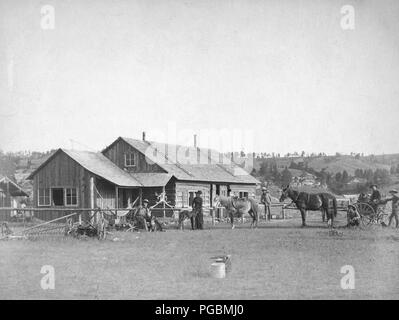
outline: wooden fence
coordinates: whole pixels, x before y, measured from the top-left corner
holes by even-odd
[[[0,221],[22,221],[29,220],[33,217],[43,221],[49,221],[60,218],[72,213],[80,213],[80,218],[87,219],[93,212],[101,212],[107,215],[114,215],[115,217],[132,209],[112,208],[53,208],[35,208],[31,207],[21,208],[0,207]],[[292,214],[292,210],[297,211],[296,206],[288,206],[279,203],[271,204],[272,218],[275,219],[285,219],[290,217],[290,211]],[[177,219],[179,212],[183,210],[193,210],[190,208],[152,208],[151,211],[154,216],[158,218],[168,218]],[[204,216],[211,218],[213,224],[217,221],[221,221],[228,218],[226,209],[222,207],[204,207]],[[261,204],[259,206],[259,218],[261,219],[265,217],[265,206]],[[340,210],[346,210],[345,206],[337,208]],[[78,220],[78,214],[73,218]]]
[[[102,212],[107,215],[112,215],[116,217],[133,209],[111,208],[53,208],[34,208],[32,207],[18,208],[0,207],[0,221],[29,221],[35,218],[44,221],[49,221],[63,217],[72,213],[80,213],[81,218],[88,218],[93,212]],[[177,219],[179,212],[183,210],[193,210],[189,207],[185,208],[166,208],[152,208],[151,211],[154,216],[158,218],[168,218]],[[205,217],[211,217],[213,224],[215,220],[222,220],[228,218],[227,210],[223,207],[204,207],[203,209]],[[296,207],[286,207],[281,204],[272,204],[271,208],[278,208],[278,214],[274,212],[273,216],[285,219],[287,210],[296,210]],[[264,206],[259,204],[260,212],[259,211],[260,217],[264,216]],[[78,219],[77,214],[73,219]]]

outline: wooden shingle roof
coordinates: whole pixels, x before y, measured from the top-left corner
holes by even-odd
[[[243,169],[232,162],[224,156],[222,156],[215,150],[203,148],[199,149],[192,147],[154,142],[120,137],[127,143],[140,152],[146,155],[149,159],[157,164],[169,174],[174,176],[179,180],[210,182],[220,182],[242,184],[258,184],[260,182]]]
[[[131,187],[138,187],[142,186],[141,183],[136,180],[126,172],[121,169],[117,166],[101,153],[97,152],[58,149],[56,152],[45,161],[34,171],[29,175],[27,179],[33,179],[34,175],[39,171],[58,154],[62,152],[71,158],[84,168],[90,172],[118,186]]]

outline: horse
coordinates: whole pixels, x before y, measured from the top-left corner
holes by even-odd
[[[184,222],[186,219],[190,219],[191,220],[193,218],[195,220],[197,214],[195,210],[183,210],[179,212],[178,225],[178,229],[183,230],[184,228]],[[192,224],[192,228],[193,230],[193,226]]]
[[[215,196],[214,201],[216,207],[221,206],[226,208],[229,214],[232,228],[233,229],[235,228],[234,221],[234,213],[237,213],[241,217],[247,213],[251,216],[252,220],[250,228],[253,228],[254,226],[257,227],[258,221],[258,204],[255,199],[249,198],[248,199],[244,198],[233,197],[219,196]]]
[[[301,213],[302,221],[302,227],[306,227],[306,211],[316,211],[320,210],[324,216],[326,213],[328,222],[327,221],[328,226],[333,227],[333,220],[337,213],[337,201],[335,197],[331,194],[326,192],[322,193],[311,194],[306,192],[301,192],[294,190],[288,185],[282,189],[282,193],[280,198],[280,202],[283,202],[285,199],[290,198],[294,202]],[[332,201],[333,215],[330,209],[331,208],[330,204]]]

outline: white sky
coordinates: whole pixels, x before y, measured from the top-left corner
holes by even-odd
[[[5,151],[28,150],[44,150],[61,147],[71,148],[71,138],[95,150],[103,148],[119,136],[139,138],[145,129],[148,139],[166,141],[169,126],[176,124],[178,138],[182,136],[181,130],[199,132],[205,129],[219,130],[253,138],[243,142],[245,147],[259,151],[283,153],[297,151],[336,153],[341,152],[387,153],[399,152],[399,85],[399,1],[254,1],[198,1],[158,0],[24,1],[0,0],[0,148]],[[355,30],[342,30],[340,22],[342,5],[351,4],[355,10]],[[41,29],[41,7],[47,3],[55,7],[55,30]]]

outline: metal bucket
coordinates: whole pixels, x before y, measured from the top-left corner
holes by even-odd
[[[225,263],[221,262],[216,262],[211,264],[211,276],[214,278],[225,278],[226,274],[226,268]]]

